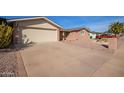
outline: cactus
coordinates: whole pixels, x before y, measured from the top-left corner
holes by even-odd
[[[0,25],[0,48],[4,48],[8,47],[11,43],[12,39],[13,28],[10,26],[4,21],[2,21]]]

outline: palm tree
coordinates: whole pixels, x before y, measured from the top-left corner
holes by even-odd
[[[116,22],[112,23],[109,27],[108,33],[109,32],[110,33],[114,33],[112,34],[118,35],[123,32],[124,32],[124,24],[119,22]]]

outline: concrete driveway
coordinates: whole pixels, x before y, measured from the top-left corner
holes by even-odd
[[[20,50],[24,63],[28,76],[65,76],[91,76],[98,70],[102,67],[102,65],[106,63],[111,57],[112,53],[108,51],[92,49],[93,48],[86,48],[75,46],[68,44],[60,42],[52,42],[50,43],[45,43],[39,44],[26,48],[22,50]]]
[[[107,62],[98,70],[95,72],[93,76],[102,76],[107,77],[105,76],[118,77],[124,77],[124,37],[120,38],[119,37],[118,44],[118,48],[112,56],[112,58]]]

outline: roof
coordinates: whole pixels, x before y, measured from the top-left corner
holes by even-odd
[[[13,19],[17,19],[28,18],[41,17],[39,16],[0,16],[0,18],[3,18],[9,20]]]
[[[66,29],[60,30],[62,31],[71,32],[75,31],[86,30],[88,32],[90,32],[90,29],[85,27],[78,27],[76,28]]]
[[[63,29],[63,27],[57,24],[49,19],[45,17],[36,17],[30,16],[32,17],[24,17],[20,18],[22,17],[18,18],[15,18],[7,19],[7,22],[14,22],[21,21],[32,20],[39,19],[43,19],[47,21],[53,25],[61,29]]]

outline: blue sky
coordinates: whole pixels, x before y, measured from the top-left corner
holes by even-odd
[[[87,27],[91,29],[91,31],[102,32],[107,31],[110,24],[117,21],[122,22],[124,22],[124,16],[55,16],[51,17],[52,16],[48,17],[49,19],[53,20],[57,23],[64,27],[65,28],[81,27]]]
[[[109,25],[112,23],[117,21],[124,22],[124,16],[45,16],[50,19],[56,23],[60,25],[64,28],[66,29],[70,28],[81,27],[86,27],[90,28],[91,31],[102,32],[107,31]],[[18,18],[22,18],[22,16],[4,16],[0,16],[8,19]],[[23,16],[24,17],[35,17],[33,16]]]

